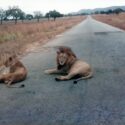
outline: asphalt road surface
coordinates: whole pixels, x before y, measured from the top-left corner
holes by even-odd
[[[56,50],[52,49],[45,49],[36,53],[32,53],[23,58],[24,63],[28,69],[29,72],[27,80],[19,84],[25,83],[25,88],[15,89],[6,88],[2,83],[0,86],[0,125],[125,125],[125,32],[121,30],[103,23],[99,22],[95,20],[90,17],[89,16],[86,20],[64,33],[58,36],[47,44],[44,46],[54,46],[63,45],[71,47],[78,57],[79,58],[88,62],[93,68],[94,72],[94,76],[92,79],[80,81],[78,84],[73,85],[73,80],[60,82],[57,82],[53,79],[58,75],[47,75],[43,73],[45,69],[51,68],[56,66],[55,57],[56,59]]]

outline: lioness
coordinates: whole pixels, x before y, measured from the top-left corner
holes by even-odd
[[[74,81],[74,83],[78,83],[76,82],[83,79],[87,79],[92,77],[93,75],[92,70],[89,64],[85,62],[78,59],[77,58],[73,51],[68,47],[63,47],[63,46],[58,48],[60,49],[57,52],[57,68],[49,69],[50,70],[45,70],[46,75],[47,74],[62,73],[60,74],[65,73],[68,75],[62,76],[55,78],[56,81],[67,80],[68,80],[75,77],[80,77]]]
[[[20,82],[24,80],[25,80],[25,79],[27,75],[27,71],[24,65],[18,60],[16,56],[12,56],[10,57],[6,60],[4,64],[6,68],[10,68],[9,69],[8,73],[4,73],[0,75],[0,82],[2,82],[6,84],[8,88],[9,87],[16,88],[24,87],[24,85],[18,86],[10,86],[14,83]]]

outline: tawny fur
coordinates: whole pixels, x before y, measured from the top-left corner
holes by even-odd
[[[93,74],[92,71],[92,70],[89,64],[85,62],[78,59],[77,58],[73,51],[70,48],[66,47],[60,47],[58,52],[57,50],[57,68],[49,69],[50,70],[45,70],[45,73],[49,74],[53,74],[57,73],[55,74],[61,73],[59,74],[65,73],[68,75],[57,77],[56,80],[59,81],[67,80],[71,79],[76,76],[80,76],[81,77],[77,79],[73,82],[75,83],[80,80],[82,79],[86,79],[91,78]]]
[[[20,82],[26,79],[27,73],[27,71],[25,67],[22,63],[23,62],[21,62],[16,58],[18,57],[16,57],[12,56],[14,57],[9,57],[4,64],[6,66],[4,67],[9,67],[9,73],[3,74],[0,75],[0,82],[2,82],[6,84],[7,86],[8,87],[12,87],[10,86],[14,83]]]

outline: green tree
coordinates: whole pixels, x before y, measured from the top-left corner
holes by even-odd
[[[100,14],[105,14],[107,12],[104,11],[100,11]]]
[[[54,10],[49,12],[50,18],[51,16],[54,20],[55,21],[57,17],[62,17],[63,15],[64,14],[60,14],[58,11]]]
[[[118,9],[114,9],[113,12],[116,14],[120,14],[118,13],[125,12],[120,8],[116,8]]]
[[[107,12],[107,14],[112,14],[113,12],[112,8],[111,10],[110,8]]]
[[[10,9],[6,10],[6,15],[8,16],[12,16],[13,18],[14,21],[15,19],[15,23],[16,25],[18,18],[19,20],[22,13],[22,12],[21,8],[20,10],[18,6],[12,6],[14,7],[10,7],[8,8]]]
[[[96,14],[100,14],[100,12],[98,11],[93,12]]]
[[[45,17],[48,18],[48,22],[50,19],[50,13],[48,13],[50,12],[46,13]]]
[[[20,14],[20,19],[22,20],[22,24],[25,18],[26,18],[26,14],[22,11]]]
[[[31,14],[27,14],[26,17],[26,19],[31,20],[33,19],[33,15]]]
[[[4,10],[0,8],[0,24],[2,24],[3,20],[5,18],[5,14],[6,15]]]

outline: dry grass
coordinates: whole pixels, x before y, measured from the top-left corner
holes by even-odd
[[[10,24],[12,25],[7,24],[5,25],[1,25],[0,28],[0,51],[5,52],[11,52],[13,51],[17,53],[18,54],[22,54],[22,52],[25,52],[25,49],[27,45],[31,45],[35,43],[40,43],[42,45],[44,44],[54,37],[58,34],[59,34],[70,28],[75,25],[81,22],[86,17],[73,17],[69,18],[61,19],[54,21],[44,21],[40,23],[26,23],[22,24],[20,23],[16,25]]]
[[[119,28],[125,30],[125,13],[122,13],[118,15],[114,14],[108,15],[94,15],[93,18],[95,18],[95,19],[100,21],[111,25]]]

